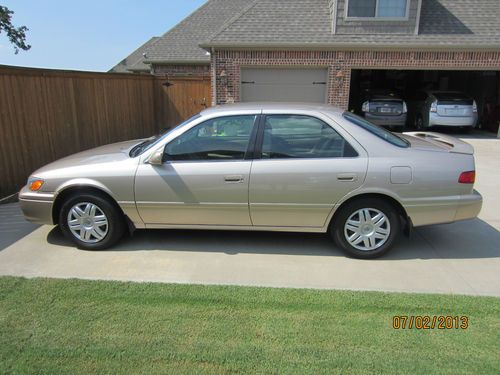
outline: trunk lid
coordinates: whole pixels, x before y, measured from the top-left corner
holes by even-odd
[[[369,101],[370,105],[370,114],[374,115],[393,116],[397,116],[403,114],[403,101],[399,99],[373,99]]]
[[[474,155],[474,148],[469,144],[457,138],[451,136],[433,132],[406,132],[401,135],[402,136],[411,143],[411,147],[414,149],[433,151],[438,151],[463,154]]]

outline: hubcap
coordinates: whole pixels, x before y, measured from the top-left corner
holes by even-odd
[[[386,215],[382,212],[376,209],[370,208],[364,208],[358,210],[351,215],[347,220],[344,227],[344,235],[349,244],[355,248],[362,251],[371,251],[379,248],[386,243],[390,235],[390,223]]]
[[[87,202],[82,202],[74,205],[69,211],[67,219],[68,226],[74,236],[78,239],[86,243],[96,243],[104,239],[107,234],[109,226],[107,217],[101,209],[95,204]]]

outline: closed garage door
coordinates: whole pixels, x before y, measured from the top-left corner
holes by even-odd
[[[270,69],[248,68],[242,68],[241,75],[241,101],[246,102],[259,102],[263,101],[286,102],[305,102],[326,103],[327,69]]]

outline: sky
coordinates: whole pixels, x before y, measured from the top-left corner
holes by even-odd
[[[15,12],[12,21],[15,26],[28,26],[27,41],[33,47],[28,51],[21,51],[16,55],[5,34],[0,32],[0,64],[31,67],[94,71],[107,71],[154,35],[159,37],[203,4],[205,0],[89,0],[82,1],[68,0],[0,0],[0,4]]]

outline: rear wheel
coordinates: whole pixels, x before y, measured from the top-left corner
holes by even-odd
[[[343,206],[338,213],[333,223],[330,232],[333,238],[338,245],[351,256],[363,259],[369,259],[379,257],[386,253],[393,245],[400,231],[400,226],[399,216],[396,209],[390,204],[380,199],[367,199],[356,200]]]
[[[66,237],[76,244],[78,248],[89,250],[102,250],[111,247],[122,237],[125,230],[125,224],[123,216],[119,209],[113,204],[106,199],[98,195],[90,194],[84,194],[70,197],[62,206],[59,217],[59,224],[62,231]]]

